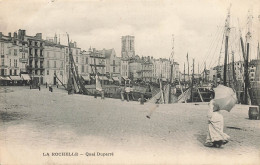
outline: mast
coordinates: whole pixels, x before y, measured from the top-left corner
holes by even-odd
[[[68,88],[68,94],[73,94],[74,88],[73,90],[72,79],[72,66],[71,55],[71,51],[69,39],[69,34],[67,34],[68,41],[69,53],[69,72],[68,85],[67,90]]]
[[[232,71],[233,79],[234,87],[236,90],[237,84],[235,72],[235,68],[234,64],[235,66],[234,61],[234,51],[232,51]]]
[[[169,92],[168,99],[168,103],[171,103],[171,87],[173,76],[172,77],[173,73],[173,69],[174,57],[174,35],[172,35],[172,50],[170,58],[170,79],[169,83],[170,81],[169,86]]]
[[[259,43],[258,41],[257,55],[257,61],[256,68],[255,77],[256,75],[255,79],[256,81],[260,81],[260,74],[259,76],[260,73],[260,69],[259,71],[260,67],[259,64],[260,66],[260,60],[259,62],[260,58],[260,52]]]
[[[185,61],[184,64],[184,88],[186,89],[185,74]]]
[[[199,62],[198,64],[198,82],[199,80],[198,84],[200,84],[200,80],[199,67]]]
[[[223,83],[226,87],[227,83],[227,79],[226,81],[227,75],[226,76],[227,72],[227,67],[228,51],[228,44],[230,29],[230,9],[231,5],[228,10],[228,13],[225,24],[225,50],[224,65],[224,70],[223,79]]]
[[[189,64],[188,51],[187,53],[187,57],[188,69],[188,81],[190,81],[189,70]]]
[[[191,82],[191,102],[193,102],[193,90],[194,76],[194,63],[195,59],[193,59],[193,70]]]
[[[206,62],[204,62],[204,69],[203,76],[204,82],[207,82],[206,77]]]
[[[249,78],[248,68],[250,51],[250,48],[251,36],[252,38],[251,34],[252,20],[252,16],[249,11],[248,20],[248,24],[247,22],[248,27],[248,31],[246,35],[246,52],[244,62],[244,69],[245,81],[245,85],[244,92],[245,90],[244,97],[245,100],[244,100],[246,104],[249,104],[248,95],[248,93],[251,100],[252,97],[251,92],[251,88]]]

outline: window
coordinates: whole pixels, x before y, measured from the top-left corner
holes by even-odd
[[[12,75],[12,69],[10,69],[9,73],[10,71],[10,75]]]
[[[82,69],[81,72],[84,72],[84,65],[82,65]]]
[[[49,70],[47,70],[47,75],[49,75]]]
[[[7,69],[4,69],[4,75],[7,75]]]
[[[70,61],[69,60],[69,57],[67,55],[66,57],[66,62]]]
[[[76,61],[78,64],[78,57],[76,57]]]
[[[60,71],[60,75],[63,75],[63,71]]]
[[[69,66],[67,64],[66,69],[67,74],[69,71]]]
[[[14,49],[14,56],[17,56],[17,49]]]
[[[61,68],[63,68],[63,62],[61,62]]]
[[[10,68],[12,66],[11,63],[11,58],[10,61]]]
[[[76,50],[76,55],[78,55],[78,50]]]
[[[49,52],[47,52],[47,57],[49,57]]]
[[[9,49],[9,55],[11,55],[11,49]]]
[[[5,64],[4,58],[1,58],[1,63],[3,67]]]
[[[68,52],[68,48],[66,48],[66,55]]]
[[[115,72],[115,67],[113,67],[113,72]]]
[[[49,67],[49,61],[47,61],[47,67]]]
[[[56,52],[54,52],[54,58],[56,58]]]
[[[86,57],[86,64],[88,64],[88,57]]]
[[[17,67],[17,59],[15,59],[14,62],[14,66]]]
[[[4,55],[4,43],[1,43],[1,54]]]
[[[22,58],[25,58],[25,53],[22,53]]]
[[[115,65],[115,60],[113,60],[113,65]]]
[[[56,68],[56,61],[54,61],[54,68]]]
[[[15,68],[14,73],[15,77],[17,74],[17,70]]]

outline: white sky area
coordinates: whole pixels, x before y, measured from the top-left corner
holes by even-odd
[[[195,58],[195,73],[198,72],[198,63],[201,71],[205,61],[208,68],[217,65],[219,56],[221,53],[221,64],[224,59],[224,45],[221,52],[221,44],[223,36],[223,30],[229,5],[232,4],[231,9],[231,32],[229,52],[234,51],[236,61],[241,58],[239,51],[240,47],[239,42],[239,26],[245,41],[248,10],[250,10],[253,16],[252,45],[251,59],[256,57],[257,43],[260,37],[259,30],[260,0],[174,0],[170,1],[162,0],[155,1],[151,0],[106,0],[89,0],[85,1],[73,0],[29,0],[25,1],[15,0],[0,0],[0,31],[6,35],[10,32],[14,32],[25,28],[27,35],[34,35],[39,32],[43,34],[44,40],[47,37],[53,37],[55,33],[60,36],[62,44],[67,45],[66,31],[68,32],[71,40],[76,41],[79,47],[86,51],[90,46],[99,49],[107,49],[114,48],[116,52],[117,56],[121,57],[121,36],[128,35],[135,35],[135,52],[140,56],[152,56],[155,58],[169,58],[172,50],[172,33],[175,39],[174,46],[175,59],[180,65],[181,70],[185,61],[187,66],[186,56],[189,52],[190,67],[192,64],[192,58]]]

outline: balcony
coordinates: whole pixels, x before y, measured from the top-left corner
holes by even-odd
[[[96,58],[105,59],[106,57],[102,55],[103,56],[99,55],[90,55],[91,58]]]
[[[90,64],[90,66],[92,66],[96,67],[94,66],[99,67],[105,67],[105,65],[99,64],[94,65],[96,64]]]
[[[19,58],[19,62],[23,63],[27,63],[28,61],[28,59],[24,58]]]

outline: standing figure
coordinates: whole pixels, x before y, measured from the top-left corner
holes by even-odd
[[[215,103],[214,99],[210,101],[209,105],[208,116],[207,114],[208,120],[208,129],[207,138],[205,144],[205,146],[210,147],[216,147],[218,148],[227,143],[230,138],[228,135],[223,132],[224,124],[223,116],[221,115],[219,106]]]

